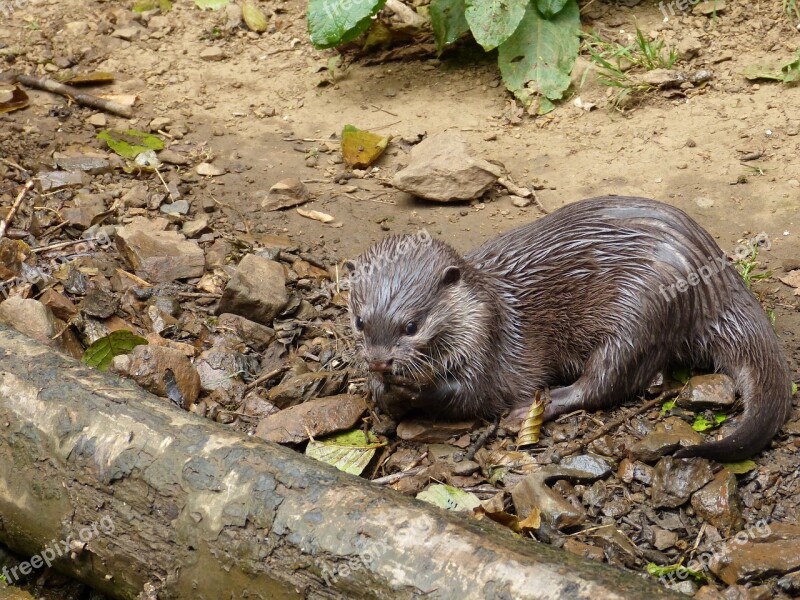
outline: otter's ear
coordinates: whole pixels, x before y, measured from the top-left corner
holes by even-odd
[[[445,268],[442,274],[441,281],[441,286],[443,287],[451,285],[459,281],[461,277],[461,272],[460,268],[454,265],[452,265]]]
[[[355,270],[355,265],[353,261],[348,260],[344,263],[344,267],[347,271],[349,273],[353,273]]]

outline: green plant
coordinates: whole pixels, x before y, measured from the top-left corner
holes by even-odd
[[[783,9],[786,14],[790,19],[793,18],[800,20],[800,8],[798,7],[797,0],[783,0]]]
[[[627,46],[619,43],[603,40],[594,30],[584,35],[584,47],[591,60],[598,68],[598,79],[602,84],[619,90],[614,102],[614,106],[619,106],[628,100],[653,89],[653,87],[636,76],[640,73],[658,69],[671,69],[679,58],[675,49],[666,47],[663,40],[649,41],[637,26],[634,41]]]
[[[734,264],[737,270],[743,279],[748,289],[751,288],[753,281],[761,280],[767,278],[772,274],[769,271],[761,273],[755,273],[754,271],[758,266],[757,256],[758,254],[758,246],[753,245],[749,250],[748,254],[737,259]]]
[[[580,47],[580,13],[577,0],[436,0],[432,0],[428,10],[438,53],[468,33],[487,51],[497,49],[499,66],[505,86],[527,107],[538,100],[537,110],[541,115],[554,109],[554,102],[561,100],[570,84],[570,74]],[[355,40],[370,29],[377,14],[385,6],[386,0],[309,0],[307,18],[311,41],[318,48],[335,47]]]

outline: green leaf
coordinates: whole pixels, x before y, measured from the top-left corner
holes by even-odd
[[[127,330],[119,330],[97,340],[86,349],[82,358],[82,362],[90,366],[103,371],[107,370],[115,356],[126,354],[130,353],[136,346],[148,344],[147,340]]]
[[[790,61],[777,66],[752,65],[745,68],[743,72],[744,77],[750,80],[758,80],[763,79],[779,81],[788,86],[792,86],[800,82],[800,51],[798,51],[796,57]]]
[[[448,485],[440,484],[433,484],[418,494],[416,498],[444,509],[456,511],[468,511],[473,509],[480,505],[480,501],[474,494]]]
[[[225,7],[229,4],[230,0],[194,0],[196,6],[202,10],[219,10]]]
[[[312,44],[318,48],[327,48],[335,46],[351,41],[356,38],[369,28],[372,22],[372,17],[383,8],[386,0],[309,0],[307,15],[308,28]]]
[[[723,414],[714,414],[714,421],[709,421],[704,415],[696,415],[695,419],[692,425],[693,429],[698,432],[703,432],[717,427],[728,418]]]
[[[796,395],[798,391],[798,387],[797,383],[793,382],[791,384],[791,394],[792,396]]]
[[[651,562],[647,565],[646,569],[649,574],[655,577],[669,576],[674,573],[679,572],[684,573],[699,582],[704,582],[708,580],[702,572],[685,567],[680,563],[662,566],[656,564]]]
[[[432,0],[429,9],[430,18],[438,53],[441,54],[445,46],[453,43],[470,30],[465,15],[465,0]]]
[[[103,130],[97,136],[97,138],[106,142],[110,149],[124,158],[135,159],[139,154],[148,150],[158,151],[164,149],[164,143],[158,136],[144,132],[135,130]]]
[[[567,0],[537,0],[536,5],[539,11],[545,18],[549,19],[561,11],[567,3]]]
[[[675,407],[677,399],[673,399],[665,402],[664,403],[661,408],[661,416],[665,415]]]
[[[487,51],[494,49],[510,38],[520,24],[525,14],[528,0],[466,0],[466,7],[465,16],[475,40]]]
[[[577,0],[568,0],[563,9],[551,20],[544,19],[533,5],[528,5],[523,19],[512,36],[499,47],[498,63],[506,86],[523,104],[530,105],[533,94],[538,93],[545,99],[552,101],[560,100],[570,84],[570,74],[579,50],[580,16]],[[552,102],[540,102],[539,113],[543,114],[552,108]]]
[[[757,468],[757,464],[751,460],[747,460],[743,461],[728,463],[722,463],[728,470],[737,475],[743,474],[751,471]]]
[[[342,471],[355,475],[360,475],[372,459],[377,448],[383,446],[386,442],[381,442],[376,435],[370,432],[368,439],[362,430],[358,429],[328,437],[323,440],[310,440],[306,448],[305,454],[310,457],[333,466]]]

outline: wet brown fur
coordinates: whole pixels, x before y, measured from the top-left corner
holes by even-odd
[[[462,258],[449,245],[425,236],[391,236],[374,245],[352,263],[351,312],[364,321],[360,337],[367,362],[384,361],[391,368],[370,374],[370,388],[379,403],[392,410],[391,402],[424,407],[435,414],[490,417],[530,403],[536,390],[555,386],[546,419],[577,409],[597,410],[617,405],[645,389],[658,372],[676,363],[711,368],[732,376],[746,407],[742,423],[729,437],[680,450],[675,456],[701,456],[726,461],[741,460],[765,448],[792,412],[790,374],[780,344],[764,311],[731,264],[718,260],[725,255],[709,234],[681,210],[653,200],[630,197],[600,197],[573,203],[536,221],[500,235]],[[680,292],[674,286],[680,280],[697,282]],[[403,334],[409,320],[419,327],[414,335]]]

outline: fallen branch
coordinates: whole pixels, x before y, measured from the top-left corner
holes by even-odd
[[[86,106],[121,116],[127,118],[131,118],[133,114],[131,107],[126,106],[117,102],[101,98],[81,91],[74,87],[63,84],[51,79],[20,74],[15,77],[18,82],[28,87],[42,90],[61,95],[66,97],[81,105]]]
[[[0,326],[0,541],[27,558],[27,567],[46,558],[53,567],[117,599],[133,600],[150,584],[161,598],[257,598],[380,599],[503,597],[525,600],[556,598],[665,599],[682,597],[638,576],[584,559],[546,545],[520,540],[496,524],[473,521],[379,487],[290,450],[246,436],[176,408],[167,401],[148,394],[129,381],[93,370],[13,331]]]

